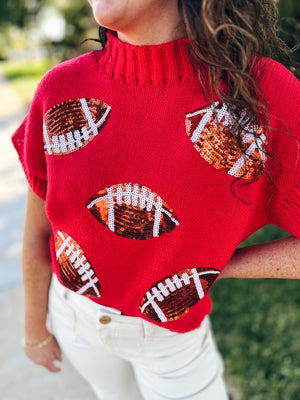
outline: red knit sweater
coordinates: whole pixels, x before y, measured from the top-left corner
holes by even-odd
[[[300,83],[290,72],[275,61],[264,58],[257,65],[254,75],[264,70],[260,85],[269,105],[271,130],[268,142],[263,128],[248,125],[249,133],[242,136],[246,152],[255,156],[256,161],[242,155],[236,144],[237,135],[231,126],[227,106],[215,99],[218,121],[213,115],[213,105],[204,93],[188,57],[186,39],[155,46],[131,46],[110,35],[106,50],[92,52],[60,64],[49,72],[40,83],[27,116],[12,138],[29,182],[34,192],[46,201],[46,212],[53,229],[51,244],[53,270],[65,286],[101,304],[119,309],[125,315],[142,317],[171,330],[185,332],[198,327],[211,306],[208,292],[240,242],[265,224],[274,223],[300,238],[300,173],[297,142],[300,138]],[[278,175],[278,162],[266,161],[264,153],[266,149],[281,163],[282,169],[276,192],[264,172],[266,166],[275,180]],[[253,131],[257,131],[258,139],[254,140]]]

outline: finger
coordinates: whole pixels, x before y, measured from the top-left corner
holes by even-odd
[[[53,372],[60,372],[61,370],[61,368],[55,365],[54,362],[49,362],[49,363],[45,365],[45,367],[48,371]]]
[[[54,351],[54,355],[57,360],[61,362],[62,361],[61,350],[59,345],[55,337],[53,339],[56,346],[55,347]]]
[[[51,363],[53,367],[59,371],[61,370],[61,357],[57,358],[54,354],[53,357],[50,361],[49,359],[50,363],[50,365]]]
[[[60,349],[58,349],[60,348],[56,349],[54,353],[55,359],[56,359],[61,362],[62,362],[62,358]]]

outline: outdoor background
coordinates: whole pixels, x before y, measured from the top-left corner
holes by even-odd
[[[0,5],[0,152],[0,311],[1,324],[0,337],[0,400],[50,399],[78,400],[84,398],[91,400],[95,398],[67,362],[63,373],[52,375],[31,364],[23,354],[20,342],[22,331],[22,302],[21,241],[24,219],[26,196],[26,182],[10,142],[10,136],[22,120],[27,110],[38,82],[45,72],[60,61],[100,47],[98,43],[90,41],[80,45],[84,39],[97,37],[97,29],[85,0],[1,0]],[[212,321],[219,348],[225,360],[226,376],[238,400],[300,400],[300,282],[284,280],[225,280],[216,283],[211,292],[214,302]],[[281,18],[279,35],[291,47],[299,43],[300,29],[300,0],[281,0],[278,4]],[[271,226],[257,232],[242,245],[247,245],[279,238],[288,233]],[[293,52],[294,59],[300,63],[300,50]]]

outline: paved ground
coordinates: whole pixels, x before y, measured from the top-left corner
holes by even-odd
[[[0,151],[0,272],[1,276],[0,283],[0,318],[1,322],[0,337],[0,400],[79,400],[83,399],[94,400],[94,396],[87,385],[65,360],[63,364],[63,372],[53,374],[33,364],[25,357],[20,341],[22,335],[23,315],[23,301],[21,263],[21,246],[25,209],[27,185],[16,154],[11,144],[10,137],[22,120],[26,111],[18,97],[9,84],[0,75],[0,138],[1,142]]]

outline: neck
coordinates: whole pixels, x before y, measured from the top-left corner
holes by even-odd
[[[145,46],[152,45],[158,45],[164,43],[170,42],[178,39],[186,37],[186,34],[184,30],[177,29],[170,32],[157,32],[159,31],[153,32],[147,31],[136,33],[137,32],[127,33],[117,31],[118,38],[123,42],[138,46],[147,45]]]
[[[150,22],[154,20],[148,18],[133,26],[129,26],[117,31],[118,38],[123,42],[138,46],[145,45],[158,45],[180,39],[187,36],[183,22],[176,9],[174,11],[174,15],[170,15],[170,10],[165,14],[160,15],[155,21],[155,23]]]

